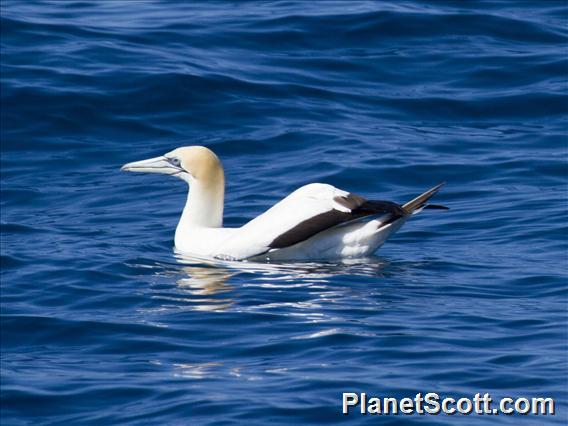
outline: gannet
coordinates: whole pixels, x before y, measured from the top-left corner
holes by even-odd
[[[426,208],[448,209],[443,206],[426,204],[444,183],[438,185],[403,205],[388,201],[368,200],[360,196],[323,183],[313,183],[300,187],[268,210],[239,228],[223,228],[223,219],[225,180],[223,167],[218,157],[208,148],[201,146],[178,147],[162,156],[125,164],[120,170],[134,172],[162,173],[180,178],[189,185],[187,200],[175,232],[175,248],[183,254],[229,261],[251,260],[256,261],[322,260],[363,257],[371,255],[414,214]]]

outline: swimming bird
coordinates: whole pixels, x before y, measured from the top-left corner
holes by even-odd
[[[223,167],[218,157],[208,148],[201,146],[178,147],[162,156],[125,164],[120,170],[134,172],[161,173],[177,177],[189,184],[189,190],[187,200],[175,232],[175,247],[184,254],[230,261],[239,260],[267,261],[274,260],[326,260],[330,259],[364,257],[372,254],[414,214],[426,208],[448,209],[443,206],[427,204],[428,200],[439,190],[443,183],[436,186],[403,205],[388,201],[370,200],[327,184],[313,183],[300,187],[268,210],[239,228],[223,228],[223,219],[225,180]]]

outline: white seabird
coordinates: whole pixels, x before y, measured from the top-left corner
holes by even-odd
[[[222,165],[218,157],[208,148],[201,146],[179,147],[163,156],[125,164],[122,171],[160,173],[176,176],[189,184],[188,197],[175,233],[175,247],[183,254],[226,260],[318,260],[363,257],[373,254],[388,238],[402,226],[409,217],[425,208],[447,208],[426,203],[444,183],[438,185],[403,205],[387,201],[373,201],[339,189],[329,184],[313,183],[299,188],[265,212],[239,228],[223,228],[223,218],[225,179]]]

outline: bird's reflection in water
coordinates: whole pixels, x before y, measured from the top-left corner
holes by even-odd
[[[245,273],[255,274],[257,279],[273,279],[291,282],[304,279],[321,280],[342,275],[373,276],[381,276],[384,268],[389,265],[389,261],[376,257],[357,259],[343,259],[333,262],[302,262],[280,263],[268,263],[237,261],[225,261],[190,256],[176,252],[175,255],[177,262],[184,265],[184,270],[197,281],[202,278],[207,282],[213,282],[218,278],[224,281],[235,275]]]
[[[197,266],[185,266],[181,269],[187,276],[180,278],[177,282],[178,286],[188,292],[197,296],[215,295],[216,294],[230,291],[235,288],[227,283],[227,281],[236,274],[225,269]]]
[[[192,297],[183,299],[190,302],[193,309],[214,311],[225,310],[232,306],[235,302],[231,296],[239,285],[250,287],[277,288],[307,287],[321,292],[330,291],[328,285],[340,276],[368,276],[379,277],[384,275],[383,270],[389,263],[377,257],[372,258],[321,263],[315,262],[279,263],[275,264],[265,263],[218,261],[216,260],[193,257],[176,253],[176,261],[182,265],[183,276],[177,279],[178,290]],[[235,285],[230,284],[230,279],[237,276],[243,284]]]
[[[191,301],[193,308],[197,310],[218,311],[227,309],[235,302],[230,297],[218,296],[232,291],[235,288],[227,282],[235,273],[223,268],[216,268],[208,266],[193,265],[195,266],[183,266],[181,270],[184,275],[176,281],[179,290],[183,293],[191,297],[190,299],[184,298],[187,301]]]

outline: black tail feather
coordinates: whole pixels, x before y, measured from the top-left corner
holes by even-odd
[[[438,192],[441,187],[446,183],[442,181],[442,183],[436,186],[420,195],[409,202],[403,205],[403,207],[409,214],[415,211],[420,209],[425,208],[427,201]]]

